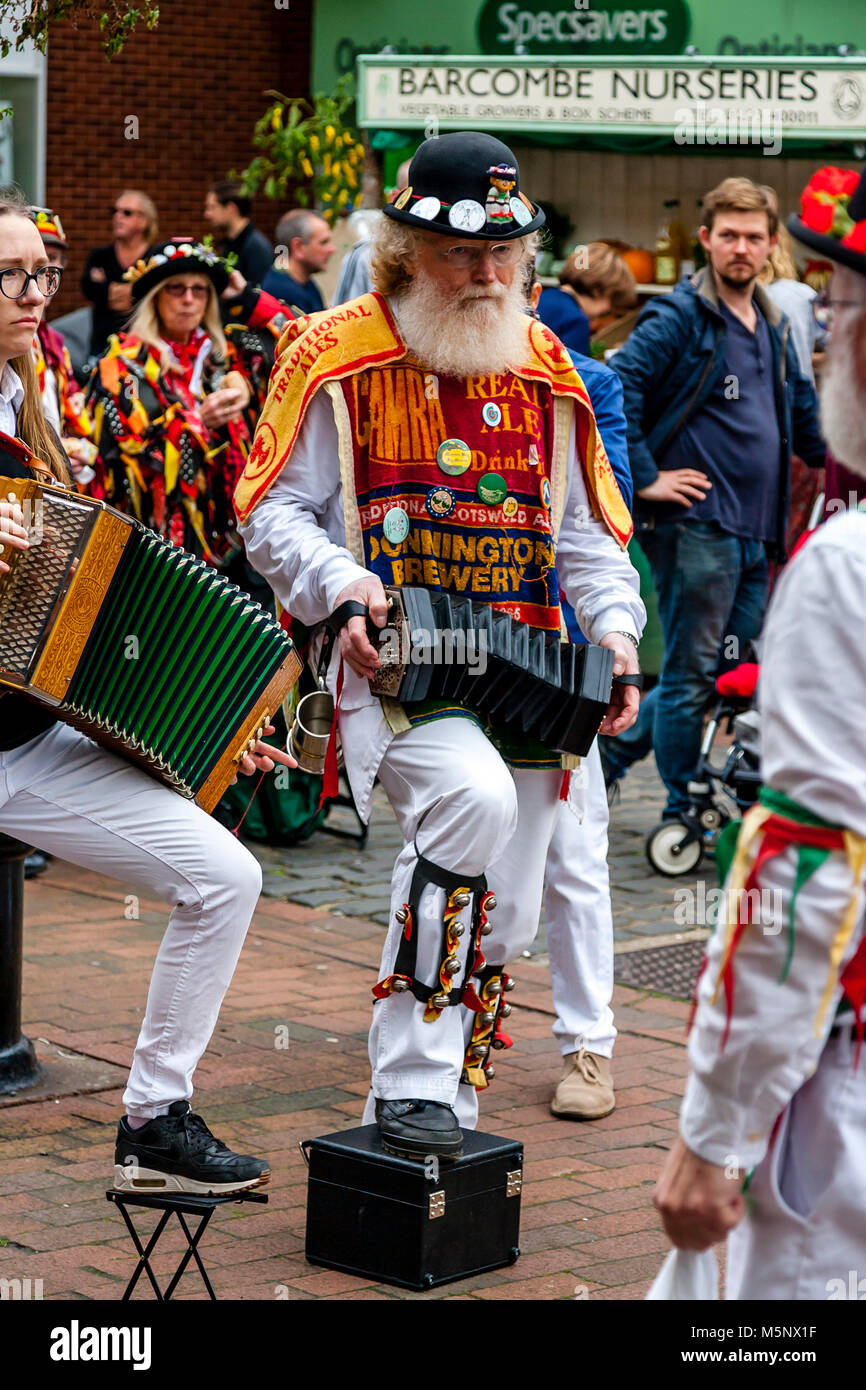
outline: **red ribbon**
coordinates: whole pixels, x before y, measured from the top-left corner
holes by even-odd
[[[337,733],[337,714],[344,681],[344,664],[341,656],[336,685],[336,698],[334,712],[325,762],[322,792],[320,798],[319,807],[321,808],[325,801],[337,797],[339,793],[339,774],[336,749]]]

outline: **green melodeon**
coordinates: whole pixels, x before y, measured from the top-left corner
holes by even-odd
[[[209,812],[238,773],[238,766],[297,679],[301,665],[291,640],[275,620],[227,578],[135,520],[97,500],[30,480],[0,476],[0,499],[16,501],[23,509],[31,546],[26,551],[7,547],[3,556],[11,569],[0,575],[0,684],[53,709],[59,719],[141,767]]]

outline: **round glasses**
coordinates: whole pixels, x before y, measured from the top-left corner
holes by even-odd
[[[492,244],[486,243],[476,246],[455,246],[439,252],[442,259],[452,268],[463,269],[477,265],[485,255],[489,255],[495,266],[505,266],[517,263],[523,253],[522,243],[518,238],[512,241]]]
[[[23,296],[31,281],[35,281],[38,289],[44,297],[49,298],[59,290],[62,278],[62,268],[49,266],[30,273],[19,267],[8,268],[0,271],[0,290],[7,299],[17,299]]]
[[[168,284],[163,287],[165,291],[170,297],[180,300],[190,291],[196,299],[202,299],[206,298],[209,292],[209,286],[201,285]]]
[[[864,307],[862,302],[833,298],[829,290],[824,290],[811,301],[811,307],[814,320],[820,328],[829,331],[833,322],[834,312],[837,308],[852,307]]]

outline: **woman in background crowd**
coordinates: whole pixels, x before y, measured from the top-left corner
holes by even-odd
[[[236,296],[245,284],[214,251],[190,238],[175,238],[160,244],[128,271],[134,310],[128,331],[112,338],[94,373],[89,390],[98,450],[97,479],[107,500],[186,549],[230,573],[232,578],[259,598],[271,599],[245,564],[242,545],[236,534],[232,495],[248,454],[285,313],[277,301],[261,293],[249,295],[252,312],[245,323],[234,322],[223,328],[218,297],[229,287]]]
[[[634,278],[630,269],[615,251],[602,242],[593,242],[575,249],[559,271],[560,288],[543,288],[538,306],[538,316],[560,339],[566,347],[584,355],[589,355],[594,322],[613,313],[624,313],[637,304]]]

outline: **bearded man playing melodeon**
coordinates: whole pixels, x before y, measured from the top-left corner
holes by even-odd
[[[521,193],[516,159],[503,143],[482,133],[455,133],[424,142],[411,162],[407,186],[386,209],[372,246],[373,293],[292,325],[285,331],[253,450],[234,499],[250,561],[271,583],[284,608],[308,626],[321,623],[350,599],[365,605],[377,627],[387,621],[384,586],[419,586],[490,604],[533,626],[559,632],[561,583],[589,640],[613,649],[615,674],[637,676],[637,643],[645,617],[636,575],[625,552],[632,526],[596,429],[587,392],[559,340],[523,312],[523,262],[534,254],[543,214]],[[475,1127],[477,1091],[490,1080],[489,1049],[511,1044],[498,1025],[510,1012],[505,964],[530,944],[537,928],[547,850],[561,794],[580,816],[580,779],[564,777],[563,759],[535,743],[493,738],[471,709],[440,700],[405,706],[372,695],[368,682],[381,664],[361,615],[340,626],[338,661],[330,669],[347,772],[361,814],[367,819],[376,775],[389,797],[405,840],[392,880],[392,924],[385,944],[370,1036],[373,1082],[364,1122],[377,1121],[384,1146],[408,1157],[458,1157],[463,1144],[459,1126]],[[639,698],[634,684],[619,687],[600,727],[615,736],[633,724]],[[507,208],[497,199],[495,221],[488,220],[488,195],[506,176],[512,183]]]

